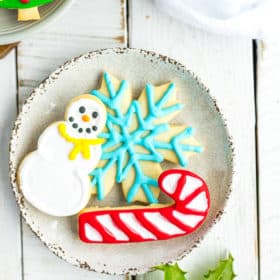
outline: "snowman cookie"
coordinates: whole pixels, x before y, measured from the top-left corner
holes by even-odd
[[[60,121],[52,124],[44,130],[38,140],[38,148],[26,156],[21,163],[18,172],[17,177],[20,188],[26,200],[38,209],[50,215],[57,216],[68,216],[76,214],[86,206],[90,197],[91,189],[91,184],[89,174],[97,165],[102,153],[101,145],[105,140],[97,137],[105,125],[106,121],[106,109],[102,102],[97,98],[88,94],[84,94],[73,99],[67,107],[65,115],[65,121]]]

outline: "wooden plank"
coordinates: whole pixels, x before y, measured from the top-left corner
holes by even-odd
[[[51,26],[44,32],[38,34],[29,39],[24,41],[19,45],[18,54],[19,101],[21,105],[23,100],[27,97],[35,86],[36,86],[61,64],[71,58],[95,49],[126,46],[126,11],[125,2],[118,0],[99,0],[97,1],[87,0],[76,1],[66,15]],[[31,232],[24,224],[23,231],[24,273],[24,280],[51,279],[68,279],[122,279],[125,277],[117,276],[109,276],[82,270],[72,266],[61,260],[48,251],[43,245]]]
[[[17,112],[17,95],[16,72],[16,53],[14,49],[4,58],[0,62],[0,84],[1,88],[0,103],[0,145],[1,149],[0,156],[0,219],[2,227],[0,234],[0,274],[2,279],[13,279],[17,280],[21,279],[22,272],[21,269],[21,231],[19,211],[10,185],[9,175],[9,140],[12,128]]]
[[[14,44],[5,45],[1,45],[0,48],[0,59],[2,59],[4,57],[13,49],[19,44],[17,43],[12,43]]]
[[[40,240],[33,234],[31,232],[29,228],[24,223],[23,227],[24,239],[23,238],[24,252],[24,280],[51,280],[60,280],[64,279],[69,280],[76,280],[80,279],[87,280],[124,280],[124,277],[120,276],[113,276],[97,273],[90,271],[84,270],[69,264],[56,256],[44,246]]]
[[[180,262],[181,267],[189,272],[190,279],[201,279],[208,268],[214,266],[219,258],[224,258],[229,250],[235,258],[235,269],[239,279],[258,279],[258,261],[256,203],[255,137],[254,128],[255,123],[254,108],[254,89],[252,51],[252,42],[248,39],[226,37],[215,35],[189,27],[157,11],[151,1],[146,0],[140,1],[132,0],[128,3],[130,8],[129,37],[129,43],[131,47],[151,49],[163,54],[171,56],[184,64],[198,75],[211,90],[211,94],[215,97],[227,120],[229,129],[234,141],[235,149],[235,174],[232,193],[225,214],[220,221],[205,238],[200,246]],[[159,272],[143,277],[147,279],[160,279]]]
[[[126,12],[125,3],[121,0],[111,0],[101,1],[84,0],[82,1],[75,1],[73,5],[67,13],[61,19],[50,26],[45,32],[41,32],[29,39],[22,42],[18,49],[18,61],[19,68],[18,70],[19,82],[20,104],[28,96],[35,86],[45,78],[60,65],[71,58],[96,49],[116,47],[126,47]]]
[[[280,247],[280,241],[278,231],[280,227],[279,197],[280,193],[279,187],[280,175],[279,169],[280,163],[280,148],[279,144],[280,130],[280,121],[279,76],[280,54],[280,39],[274,41],[266,42],[259,42],[258,49],[258,75],[257,92],[258,114],[258,137],[259,181],[259,210],[260,232],[260,279],[278,279],[280,272],[280,255],[278,251]]]

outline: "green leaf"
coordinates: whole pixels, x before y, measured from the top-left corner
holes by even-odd
[[[167,264],[161,265],[154,267],[158,270],[160,270],[164,272],[164,280],[188,280],[185,278],[185,274],[188,272],[183,271],[178,265],[176,262],[174,265]]]
[[[221,260],[219,263],[217,267],[213,270],[209,270],[209,271],[206,275],[205,274],[203,279],[206,280],[230,280],[234,279],[236,275],[234,274],[233,269],[233,260],[234,260],[231,254],[230,254],[228,258],[229,259]]]

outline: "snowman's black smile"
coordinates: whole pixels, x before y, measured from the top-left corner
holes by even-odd
[[[85,131],[86,133],[91,134],[93,132],[97,131],[98,127],[96,125],[90,126],[92,127],[87,127],[85,128],[79,127],[78,123],[74,122],[74,117],[69,117],[69,121],[72,123],[72,127],[78,131],[79,133],[83,133]]]

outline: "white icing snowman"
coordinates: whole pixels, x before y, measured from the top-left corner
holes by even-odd
[[[89,174],[97,165],[102,153],[101,147],[102,139],[96,137],[104,128],[106,121],[106,109],[104,105],[100,100],[93,96],[88,94],[84,94],[79,96],[72,100],[66,110],[65,117],[65,121],[56,122],[46,128],[39,138],[37,150],[27,155],[22,162],[18,171],[18,182],[24,196],[31,204],[40,210],[50,215],[57,216],[68,216],[76,214],[85,207],[88,202],[91,191],[91,186]]]

